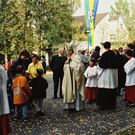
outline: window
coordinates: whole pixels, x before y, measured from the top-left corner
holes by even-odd
[[[110,34],[110,40],[112,41],[116,41],[116,34]]]

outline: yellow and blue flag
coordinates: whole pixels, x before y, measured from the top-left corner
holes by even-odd
[[[85,11],[85,15],[86,29],[89,30],[88,37],[88,42],[89,46],[93,46],[94,44],[94,27],[96,19],[96,15],[98,6],[99,0],[84,0]]]

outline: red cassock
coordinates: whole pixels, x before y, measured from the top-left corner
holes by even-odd
[[[135,104],[135,85],[133,86],[128,86],[126,87],[125,96],[126,100],[130,102],[134,102]]]
[[[0,116],[0,135],[8,135],[9,131],[10,133],[9,122],[8,115],[4,115]]]
[[[95,87],[86,87],[86,98],[90,100],[95,100],[97,95],[97,88]]]

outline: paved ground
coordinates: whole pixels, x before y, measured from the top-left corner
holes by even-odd
[[[45,116],[39,118],[35,118],[33,114],[35,112],[30,112],[30,119],[26,121],[17,120],[12,117],[11,116],[12,135],[108,135],[114,133],[114,134],[119,133],[115,132],[124,128],[129,127],[128,130],[132,129],[131,128],[130,126],[135,123],[135,108],[126,108],[124,103],[121,97],[118,98],[118,104],[116,110],[104,111],[99,110],[96,106],[95,104],[86,104],[86,108],[85,110],[80,112],[70,111],[63,111],[63,107],[64,107],[61,99],[52,100],[53,94],[53,87],[52,76],[50,75],[49,74],[47,79],[49,83],[49,87],[47,91],[48,95],[47,99],[44,100],[44,108]],[[120,135],[131,135],[131,134],[122,131]],[[133,135],[134,131],[133,130],[132,134]]]

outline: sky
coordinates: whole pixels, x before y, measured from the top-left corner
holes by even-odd
[[[111,7],[115,2],[117,0],[99,0],[99,3],[97,13],[111,12],[110,11]],[[81,6],[74,14],[74,16],[77,16],[84,15],[84,0],[81,0]]]

